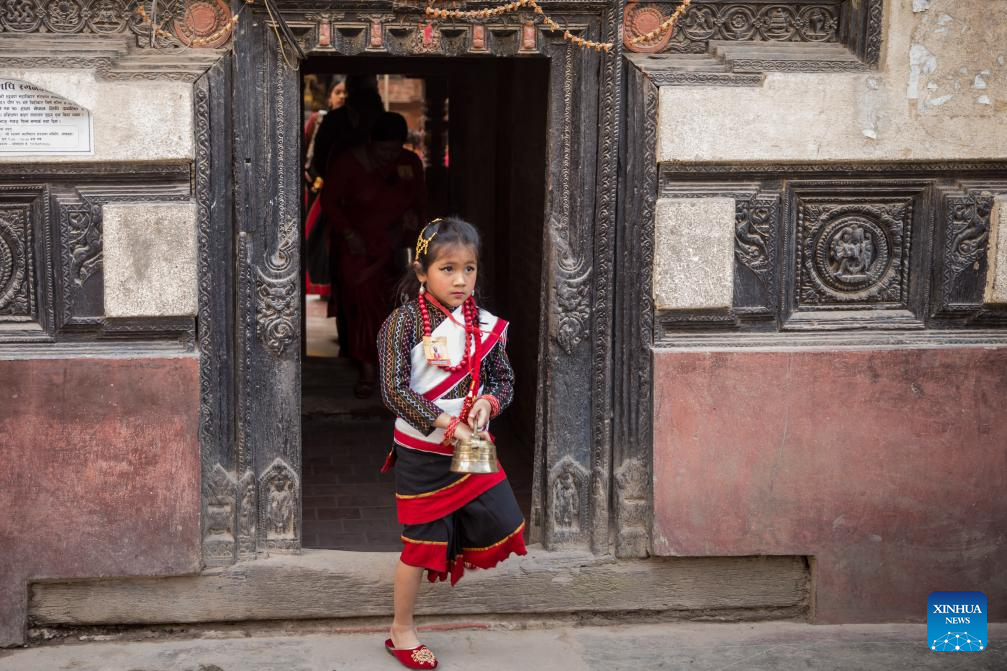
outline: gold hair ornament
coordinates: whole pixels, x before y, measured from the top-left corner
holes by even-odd
[[[439,223],[443,219],[437,218],[428,223],[420,232],[417,240],[415,254],[416,260],[419,260],[420,256],[426,254],[430,241],[437,235],[437,231],[433,232],[428,238],[424,238],[424,233],[431,225]]]

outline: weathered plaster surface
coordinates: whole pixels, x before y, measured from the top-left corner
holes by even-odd
[[[886,15],[881,68],[877,71],[864,73],[769,74],[761,88],[663,87],[660,91],[658,161],[797,161],[986,159],[1007,157],[1007,3],[1003,0],[891,0],[885,3]]]
[[[197,307],[196,234],[196,206],[192,203],[108,203],[102,207],[104,256],[104,303],[106,315],[113,317],[144,316],[178,316],[195,315]]]
[[[728,198],[710,198],[706,199],[658,199],[656,209],[655,254],[653,284],[656,309],[729,309],[733,301],[733,259],[735,224],[735,201]]]
[[[90,156],[75,155],[71,156],[0,156],[0,163],[47,162],[176,161],[193,160],[193,130],[192,83],[169,81],[98,81],[93,70],[0,69],[0,76],[28,81],[90,110],[93,118],[94,154]]]
[[[814,555],[816,623],[925,621],[926,596],[935,589],[980,590],[988,595],[991,622],[1007,618],[1007,507],[1002,496],[1007,483],[1007,415],[1002,411],[1007,392],[1007,347],[960,347],[869,350],[657,351],[654,356],[654,552],[663,556]]]
[[[990,223],[987,278],[984,296],[984,303],[990,305],[1007,305],[1007,196],[1000,195],[996,197],[990,217]]]
[[[0,360],[0,540],[0,647],[20,643],[24,634],[28,581],[33,579],[176,574],[193,573],[199,569],[200,537],[199,381],[197,356],[175,358]]]

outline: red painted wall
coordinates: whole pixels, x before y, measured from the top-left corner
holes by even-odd
[[[199,412],[198,358],[10,360],[0,361],[0,624],[0,646],[19,642],[23,635],[28,579],[191,573],[199,570],[200,530],[199,510],[200,464],[197,433]]]
[[[1007,621],[1007,385],[1007,348],[886,349],[882,350],[678,352],[655,352],[655,495],[654,546],[656,554],[674,556],[792,554],[816,556],[816,623],[926,621],[926,597],[933,590],[981,590],[988,596],[990,621]]]

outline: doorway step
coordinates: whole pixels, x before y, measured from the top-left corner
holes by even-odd
[[[526,557],[512,557],[491,571],[469,571],[453,589],[446,584],[423,581],[417,607],[419,615],[488,615],[492,614],[616,616],[629,613],[695,620],[735,621],[774,619],[810,619],[812,582],[807,558],[800,556],[714,557],[623,560],[576,551],[549,552],[532,545]],[[380,617],[392,616],[392,576],[399,554],[308,550],[298,555],[280,555],[204,571],[197,575],[155,578],[125,578],[33,583],[30,589],[29,618],[33,626],[51,628],[88,626]]]

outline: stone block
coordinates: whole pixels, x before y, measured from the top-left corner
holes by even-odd
[[[187,316],[197,314],[196,228],[196,205],[192,203],[110,203],[103,206],[104,290],[105,314],[112,317],[151,316]]]
[[[997,195],[990,217],[990,225],[988,249],[988,265],[986,285],[984,295],[984,305],[1007,305],[1007,195]]]
[[[658,199],[656,209],[655,248],[653,274],[653,291],[656,309],[730,309],[733,299],[733,264],[735,221],[735,201],[729,198],[705,198],[701,199]]]

